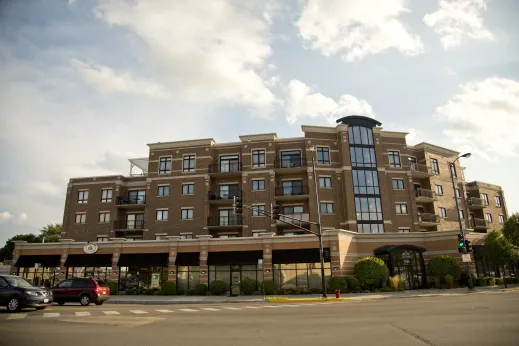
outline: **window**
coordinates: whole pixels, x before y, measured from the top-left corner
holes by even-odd
[[[408,212],[407,208],[407,204],[401,203],[397,204],[396,205],[396,214],[407,214]]]
[[[371,195],[380,193],[379,186],[378,175],[377,171],[365,170],[353,170],[352,173],[353,177],[354,189],[354,194],[363,194],[363,195],[367,194]]]
[[[252,167],[256,168],[257,167],[264,167],[265,165],[265,150],[253,150],[252,153]]]
[[[331,188],[332,186],[332,184],[331,177],[319,177],[319,186],[322,188]]]
[[[357,232],[360,233],[384,233],[384,227],[382,223],[360,223],[358,224],[357,225]]]
[[[282,184],[282,196],[287,196],[302,195],[304,194],[303,187],[303,181],[301,180],[295,180],[291,181],[283,181]]]
[[[462,198],[461,197],[460,189],[458,188],[455,189],[456,193],[456,197],[458,198]]]
[[[499,196],[495,196],[496,205],[497,207],[501,207],[502,205],[501,201],[501,197]]]
[[[184,155],[183,158],[183,172],[194,172],[195,170],[195,159],[196,161],[195,155]]]
[[[165,236],[166,235],[155,235],[155,240],[161,240],[166,239]]]
[[[265,190],[265,180],[263,179],[259,180],[253,180],[252,183],[252,190],[255,191]]]
[[[158,209],[156,213],[156,220],[159,221],[167,221],[168,219],[168,210],[166,209]]]
[[[389,159],[389,163],[390,167],[401,167],[400,154],[398,151],[389,151],[388,153]]]
[[[486,219],[488,222],[492,222],[493,221],[492,218],[492,214],[490,213],[486,213]]]
[[[350,147],[350,156],[352,167],[359,167],[376,168],[376,161],[375,152],[374,148],[358,147]]]
[[[253,217],[265,216],[264,211],[265,213],[265,205],[253,205],[252,214]]]
[[[112,189],[102,189],[102,191],[101,202],[106,203],[108,203],[112,201]]]
[[[284,205],[282,214],[302,214],[304,211],[303,206],[285,206]]]
[[[73,280],[68,280],[64,281],[59,284],[58,285],[59,288],[64,288],[71,287]]]
[[[182,184],[182,194],[185,195],[190,195],[194,194],[194,184],[192,183],[185,183],[187,184]]]
[[[220,209],[219,212],[219,225],[222,226],[234,225],[238,225],[239,219],[236,215],[234,215],[233,209]]]
[[[450,167],[451,173],[453,177],[457,177],[457,173],[455,165],[451,164],[450,163]]]
[[[144,190],[132,190],[128,192],[128,198],[130,203],[133,204],[144,204],[146,199],[146,191]]]
[[[159,174],[171,173],[171,157],[161,157],[159,160]]]
[[[157,192],[157,196],[169,196],[170,185],[159,185],[158,188]]]
[[[297,150],[295,151],[285,151],[281,152],[281,168],[302,167],[303,161],[302,163],[301,151]]]
[[[75,215],[75,223],[78,224],[85,224],[86,222],[86,214],[84,213],[79,213]]]
[[[181,234],[181,239],[194,239],[194,238],[193,234]]]
[[[110,213],[108,212],[100,212],[99,215],[99,223],[106,223],[110,222]]]
[[[488,206],[489,205],[489,201],[488,196],[486,193],[482,193],[483,201],[484,201],[484,205]]]
[[[325,147],[317,147],[317,160],[318,164],[330,164],[330,161],[329,148]]]
[[[462,219],[463,221],[464,217],[464,211],[462,210],[461,209],[459,213],[460,219]]]
[[[404,180],[402,179],[392,179],[392,185],[393,189],[404,189]]]
[[[436,194],[439,195],[443,195],[443,189],[442,185],[436,185]]]
[[[503,224],[505,220],[504,219],[504,215],[499,215],[499,223],[502,224]]]
[[[431,165],[432,173],[437,174],[441,173],[440,172],[438,162],[438,160],[434,158],[431,158]]]
[[[220,162],[219,166],[220,172],[237,172],[241,170],[239,156],[235,155],[227,155],[225,156],[220,156]]]
[[[446,208],[442,207],[439,208],[439,213],[441,218],[445,218],[447,217],[447,213]]]
[[[260,237],[260,234],[266,231],[252,231],[252,236],[255,237]]]
[[[333,203],[325,202],[321,202],[320,205],[320,212],[323,214],[332,214],[333,212]]]
[[[370,128],[365,127],[361,126],[352,126],[348,128],[349,144],[369,145],[373,145],[373,136],[372,129]]]
[[[139,213],[137,214],[127,214],[126,217],[126,228],[129,229],[143,229],[144,225],[144,215],[143,213]]]
[[[98,236],[97,238],[97,242],[108,242],[109,240],[109,238],[104,236]]]
[[[356,217],[358,221],[365,221],[382,220],[382,216],[381,199],[378,197],[355,197],[355,201]]]
[[[193,208],[182,208],[181,211],[181,219],[184,220],[192,220],[193,218]]]
[[[398,231],[400,233],[409,233],[410,231],[410,229],[408,228],[399,228]]]
[[[236,234],[220,234],[219,233],[218,238],[236,238],[239,236]]]
[[[84,204],[84,203],[88,203],[88,199],[89,191],[78,191],[78,199],[77,203]]]

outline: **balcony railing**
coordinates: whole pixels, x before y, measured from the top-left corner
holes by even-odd
[[[292,214],[286,214],[287,217],[283,216],[280,216],[280,219],[276,221],[279,224],[285,224],[285,222],[288,222],[294,224],[299,225],[303,223],[308,223],[309,221],[309,214],[307,213],[296,213]],[[295,220],[292,219],[297,219]]]
[[[232,215],[234,216],[212,216],[208,217],[207,224],[208,226],[217,227],[242,226],[241,225],[243,224],[242,220],[242,216]]]
[[[146,196],[131,197],[127,196],[118,196],[116,199],[116,204],[119,205],[142,205],[146,204]]]
[[[485,205],[485,204],[483,199],[473,197],[469,197],[468,199],[467,197],[467,204],[468,206],[479,207],[484,207]]]
[[[484,219],[474,218],[471,220],[471,224],[473,228],[478,229],[485,229],[489,228],[489,222],[486,220]]]
[[[435,194],[433,191],[426,189],[419,188],[415,190],[415,196],[418,198],[429,199],[433,199],[435,198]]]
[[[113,226],[115,230],[130,230],[128,231],[135,230],[141,230],[145,229],[145,221],[143,220],[116,220],[113,222]]]
[[[439,215],[427,213],[421,213],[423,214],[419,214],[419,222],[422,223],[440,223],[440,219]]]
[[[210,201],[211,200],[231,200],[241,195],[242,191],[239,187],[239,185],[234,186],[227,188],[217,188],[216,191],[210,191],[208,196]]]
[[[426,165],[412,162],[411,164],[410,162],[410,168],[411,172],[420,174],[429,175],[431,174],[431,172],[430,168]]]
[[[277,197],[278,196],[295,196],[308,195],[309,191],[308,186],[302,185],[285,186],[287,185],[283,186],[277,186],[275,192]]]
[[[208,168],[209,173],[224,173],[237,172],[241,172],[242,170],[242,163],[240,162],[226,162],[225,161],[218,163],[214,164],[210,164]]]
[[[277,157],[275,161],[275,168],[291,168],[306,167],[306,158],[300,157]]]

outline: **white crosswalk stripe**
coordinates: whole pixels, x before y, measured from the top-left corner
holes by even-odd
[[[129,310],[129,312],[136,314],[147,314],[148,312],[141,310]]]
[[[279,308],[283,306],[278,305],[268,305],[265,307],[272,308]]]
[[[225,307],[225,309],[232,310],[241,310],[241,308],[231,307]]]
[[[186,308],[184,309],[179,309],[180,311],[191,312],[195,312],[199,310]]]
[[[245,306],[245,308],[250,309],[258,309],[262,307],[254,306]]]
[[[221,309],[211,308],[202,308],[202,310],[213,311],[221,311]]]
[[[117,311],[104,311],[102,312],[106,315],[116,315],[121,314]]]
[[[45,313],[44,312],[43,317],[59,317],[60,315],[60,313]]]
[[[163,309],[161,310],[156,310],[157,312],[166,313],[170,313],[175,311],[171,310]]]
[[[12,320],[25,319],[23,318],[27,317],[27,314],[23,314],[19,313],[17,314],[13,314],[8,317],[7,318],[7,319]]]
[[[89,316],[91,315],[90,312],[75,312],[75,315],[78,316]]]

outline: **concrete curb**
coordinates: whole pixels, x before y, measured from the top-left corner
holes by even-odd
[[[262,303],[265,301],[257,299],[255,300],[239,300],[241,301],[230,300],[214,301],[208,300],[186,301],[164,300],[165,301],[157,300],[109,300],[105,301],[105,304],[113,304],[136,305],[192,305],[199,304],[197,305],[212,304],[221,304],[244,303]]]

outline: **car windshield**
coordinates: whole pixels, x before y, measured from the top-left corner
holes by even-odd
[[[26,280],[22,278],[16,277],[4,277],[4,278],[10,285],[14,287],[27,288],[33,288],[34,286]]]

